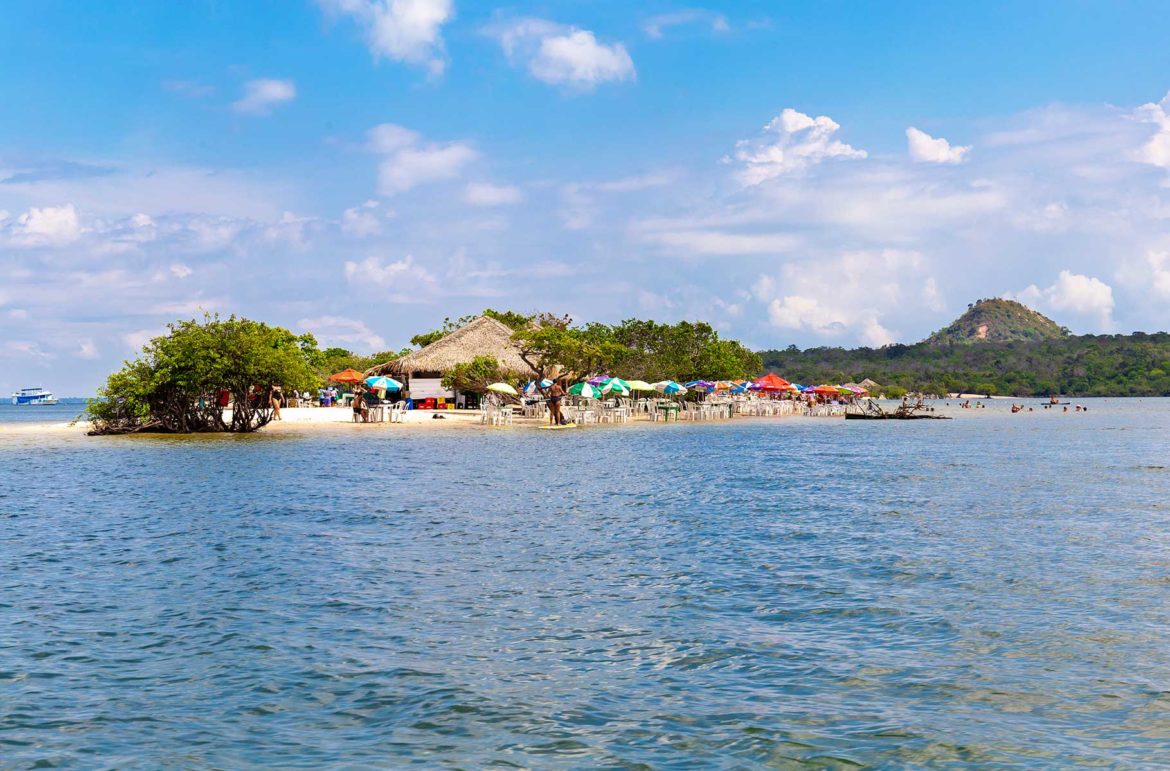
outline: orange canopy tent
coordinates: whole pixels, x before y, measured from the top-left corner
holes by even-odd
[[[754,390],[777,392],[795,390],[790,382],[772,373],[769,373],[753,382]]]
[[[355,370],[351,368],[345,369],[328,377],[329,380],[334,382],[354,384],[359,383],[364,381],[365,377],[364,373]]]

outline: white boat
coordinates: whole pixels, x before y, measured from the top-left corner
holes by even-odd
[[[12,394],[12,404],[21,406],[40,405],[54,405],[58,403],[52,392],[39,387],[37,388],[26,388]]]

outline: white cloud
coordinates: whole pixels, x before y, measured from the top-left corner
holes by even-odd
[[[82,235],[82,229],[76,209],[72,204],[58,207],[31,208],[16,219],[16,237],[18,242],[27,245],[45,245],[60,246],[77,240]]]
[[[374,352],[383,350],[387,346],[384,338],[374,332],[363,322],[353,318],[325,315],[320,317],[300,319],[297,323],[298,327],[312,333],[323,347],[344,347],[361,352]]]
[[[747,233],[698,228],[674,227],[674,223],[650,221],[635,227],[642,241],[674,251],[695,255],[725,256],[780,253],[792,250],[800,241],[795,235],[784,233]]]
[[[418,143],[421,137],[417,132],[395,124],[379,124],[368,131],[368,146],[371,151],[382,154],[389,154]]]
[[[376,235],[382,233],[382,224],[376,212],[379,206],[378,201],[368,200],[360,206],[347,209],[343,212],[341,227],[342,232],[346,235],[360,238]]]
[[[91,360],[99,359],[100,355],[94,343],[91,339],[84,339],[79,342],[79,348],[77,352],[77,357],[82,359]]]
[[[1146,263],[1149,269],[1150,286],[1159,297],[1170,300],[1170,251],[1149,251],[1146,257]]]
[[[905,130],[908,141],[908,148],[911,159],[918,162],[925,162],[945,164],[956,164],[963,161],[972,146],[952,146],[945,138],[936,138],[914,127],[910,127]]]
[[[634,65],[624,45],[620,43],[606,44],[599,42],[593,32],[540,19],[523,19],[506,25],[497,26],[488,31],[496,37],[510,61],[523,63],[534,78],[553,85],[564,85],[581,90],[590,90],[603,82],[632,80],[637,77]]]
[[[170,272],[176,277],[180,279],[184,279],[189,277],[193,274],[193,270],[187,265],[180,263],[174,263],[169,267]]]
[[[517,203],[523,200],[523,192],[516,186],[499,186],[488,183],[469,183],[465,192],[465,200],[471,205],[490,207]]]
[[[665,30],[674,27],[694,25],[701,25],[706,27],[713,33],[723,33],[730,30],[730,26],[723,15],[710,11],[699,9],[684,9],[684,10],[656,15],[646,19],[643,25],[643,30],[648,37],[656,40],[662,38]]]
[[[139,353],[144,347],[148,343],[154,338],[163,334],[166,330],[154,329],[140,329],[124,334],[122,337],[124,344],[135,353]]]
[[[925,266],[922,256],[914,251],[885,250],[848,252],[831,259],[809,260],[783,265],[778,276],[761,275],[752,287],[752,296],[758,301],[766,303],[768,322],[780,330],[806,332],[821,338],[837,339],[846,338],[868,346],[882,346],[893,342],[898,338],[883,322],[885,316],[903,311],[909,306],[930,306],[930,291],[935,280],[929,275],[923,291],[915,292],[905,285],[911,281],[919,281]]]
[[[1087,317],[1106,329],[1112,327],[1112,315],[1115,305],[1112,287],[1097,278],[1062,270],[1052,286],[1042,289],[1033,284],[1019,292],[1008,296],[1030,306]]]
[[[442,74],[446,66],[446,55],[441,32],[442,26],[454,17],[453,0],[317,0],[325,10],[349,16],[364,30],[370,50],[376,58],[386,57],[395,61],[424,66],[433,77]]]
[[[292,80],[283,80],[262,78],[249,81],[245,83],[243,96],[231,105],[236,112],[254,115],[269,115],[276,106],[291,101],[296,97],[296,89]]]
[[[1170,170],[1170,92],[1157,104],[1149,103],[1138,108],[1135,114],[1141,121],[1155,124],[1158,129],[1140,149],[1137,153],[1138,160],[1153,165]]]
[[[867,157],[867,153],[832,137],[841,126],[827,116],[812,117],[787,107],[763,128],[764,135],[758,139],[737,141],[734,159],[741,167],[736,175],[743,185],[752,186],[790,172],[813,166],[829,158],[862,159]],[[732,162],[733,158],[725,158],[725,162]]]
[[[381,290],[378,294],[394,302],[408,303],[425,302],[433,298],[440,285],[435,275],[425,268],[417,264],[413,256],[409,255],[400,260],[386,264],[381,257],[369,257],[359,262],[347,261],[344,265],[344,275],[350,284],[360,288]]]
[[[407,191],[421,185],[458,177],[464,168],[479,157],[478,152],[467,142],[434,143],[422,141],[417,133],[393,124],[380,124],[369,131],[369,148],[385,156],[379,165],[379,192],[384,195],[393,195]]]
[[[56,358],[54,354],[46,351],[36,342],[23,340],[17,341],[7,341],[4,345],[5,352],[38,361],[46,361]]]

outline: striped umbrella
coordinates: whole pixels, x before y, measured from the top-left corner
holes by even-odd
[[[653,384],[656,390],[666,395],[683,395],[687,393],[687,388],[674,381],[667,380],[658,382]]]
[[[601,386],[601,391],[604,395],[613,393],[618,395],[625,396],[629,395],[631,390],[629,383],[620,378],[612,377],[606,380]]]
[[[568,389],[568,393],[588,398],[599,398],[601,391],[596,387],[587,382],[581,382],[573,385]]]
[[[365,380],[365,384],[370,388],[376,390],[380,390],[397,391],[401,389],[403,384],[391,378],[383,376],[370,377]]]

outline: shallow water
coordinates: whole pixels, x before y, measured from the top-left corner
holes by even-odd
[[[1092,400],[1089,414],[1007,414],[1005,403],[938,422],[882,423],[784,419],[701,425],[638,425],[562,432],[413,430],[384,426],[238,437],[112,438],[0,432],[0,766],[366,767],[370,765],[670,768],[1151,765],[1170,758],[1170,400]]]

